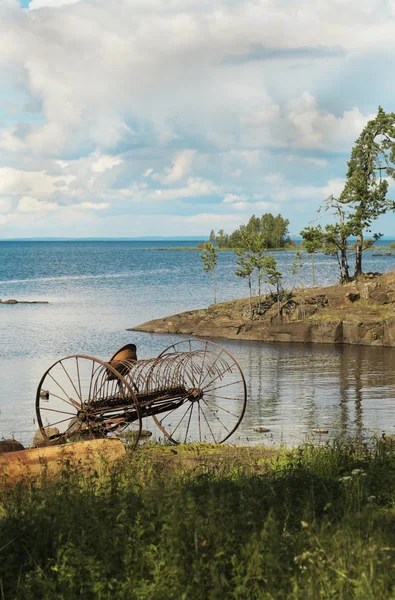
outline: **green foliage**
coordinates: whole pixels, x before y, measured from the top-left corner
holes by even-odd
[[[361,600],[393,598],[395,590],[394,549],[395,455],[349,443],[336,444],[320,447],[306,446],[266,464],[257,458],[240,462],[224,453],[213,464],[203,460],[192,470],[173,467],[167,455],[160,461],[148,449],[141,449],[103,476],[85,476],[81,472],[65,469],[62,479],[0,490],[0,597],[9,600],[51,600],[55,598],[94,600],[140,599],[169,600],[176,598],[200,600],[257,598],[283,600],[315,600],[319,598]]]
[[[215,270],[217,262],[217,253],[212,243],[210,242],[206,242],[202,253],[200,253],[200,257],[202,261],[203,265],[203,270],[207,272],[211,272],[213,276],[214,298],[214,303],[216,303],[216,283]]]
[[[315,226],[309,226],[302,230],[299,234],[303,237],[301,244],[304,249],[311,255],[312,263],[312,285],[314,288],[315,280],[315,273],[314,256],[317,251],[322,249],[323,245],[323,231],[321,225]]]
[[[236,261],[237,267],[235,271],[236,276],[247,279],[249,288],[249,298],[250,314],[252,317],[252,275],[255,269],[255,264],[254,255],[250,251],[246,250],[237,250],[235,252],[238,257]]]
[[[353,147],[348,165],[346,184],[338,201],[349,206],[349,214],[348,221],[353,235],[357,236],[355,275],[358,276],[362,271],[362,255],[364,230],[370,228],[374,220],[390,210],[395,210],[395,202],[387,198],[387,194],[389,185],[387,179],[383,179],[382,174],[394,179],[395,174],[395,113],[387,113],[379,106],[378,115],[366,125]]]
[[[389,247],[391,250],[395,250],[395,242],[391,242],[389,245]]]
[[[302,230],[299,234],[303,237],[301,244],[304,249],[310,254],[314,253],[321,249],[323,245],[323,233],[321,225],[315,226],[309,226]]]
[[[303,288],[303,255],[302,251],[296,251],[294,260],[291,265],[291,274],[299,277],[300,283],[300,284]]]
[[[267,213],[260,217],[252,216],[246,226],[243,223],[239,228],[229,235],[224,232],[224,230],[219,230],[215,239],[218,247],[221,248],[226,247],[234,249],[239,249],[248,248],[248,240],[260,239],[260,243],[266,248],[281,248],[286,246],[290,241],[288,234],[289,220],[283,218],[280,214],[275,217],[271,213]]]
[[[210,242],[206,242],[203,248],[204,248],[202,253],[200,253],[200,257],[202,261],[203,265],[203,270],[207,272],[211,271],[211,272],[215,270],[215,267],[217,263],[217,253],[212,243]]]
[[[276,288],[277,292],[279,292],[279,287],[281,283],[282,279],[282,273],[277,270],[277,261],[273,255],[269,254],[268,256],[264,258],[263,263],[263,279],[267,284]]]

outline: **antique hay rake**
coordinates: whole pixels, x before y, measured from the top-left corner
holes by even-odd
[[[232,435],[239,425],[245,412],[247,397],[246,384],[241,368],[233,356],[222,347],[210,341],[192,339],[178,342],[165,349],[158,357],[146,360],[137,360],[136,348],[132,343],[122,347],[106,362],[92,356],[74,355],[58,360],[44,374],[37,389],[36,404],[37,421],[46,444],[52,444],[92,437],[104,437],[118,435],[128,431],[134,447],[138,443],[142,429],[142,419],[151,416],[165,437],[175,444],[193,442],[222,443]]]

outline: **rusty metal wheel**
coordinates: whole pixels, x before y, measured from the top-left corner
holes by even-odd
[[[56,361],[44,374],[37,389],[36,402],[36,411],[37,419],[45,444],[51,444],[118,435],[126,431],[130,432],[130,443],[134,448],[138,443],[142,426],[140,407],[130,383],[110,364],[94,357],[79,355],[73,355]]]
[[[184,385],[189,394],[181,406],[164,414],[159,417],[153,416],[155,422],[166,437],[175,444],[193,442],[222,443],[230,437],[238,427],[244,415],[247,399],[247,392],[245,380],[239,364],[229,352],[219,345],[209,341],[195,339],[179,341],[170,346],[160,354],[158,358],[171,355],[183,355],[183,369]]]

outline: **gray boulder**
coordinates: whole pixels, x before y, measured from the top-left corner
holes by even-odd
[[[44,438],[42,434],[40,429],[38,429],[35,434],[34,436],[33,443],[33,447],[40,447],[46,445],[47,441]],[[48,437],[49,438],[56,439],[56,438],[60,433],[58,428],[54,427],[47,427],[49,428],[45,428],[45,432]]]

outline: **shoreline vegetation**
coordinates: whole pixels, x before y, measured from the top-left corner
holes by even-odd
[[[247,598],[309,600],[320,598],[386,599],[395,597],[395,529],[394,525],[395,455],[390,443],[373,439],[366,443],[346,441],[317,446],[306,444],[294,450],[222,446],[141,447],[134,452],[127,450],[125,456],[112,467],[103,461],[99,472],[85,472],[82,466],[72,467],[66,462],[57,477],[42,476],[39,480],[26,481],[8,489],[0,489],[0,598],[20,600],[56,598],[102,600],[151,598],[155,600],[225,598],[240,600]]]
[[[338,284],[326,287],[299,288],[247,299],[239,299],[211,305],[207,308],[189,311],[150,321],[127,330],[157,333],[194,335],[204,337],[268,342],[333,343],[395,347],[395,269],[380,275],[375,274],[362,276],[347,284]]]
[[[202,251],[204,244],[200,246],[190,247],[160,247],[154,248],[151,250],[160,251]],[[365,252],[388,252],[395,257],[395,248],[391,246],[395,242],[391,242],[391,244],[387,246],[376,246],[364,249]],[[275,252],[282,251],[282,252],[287,251],[302,251],[303,247],[299,244],[293,244],[283,247],[278,247],[270,248],[270,252],[275,251]],[[216,247],[215,250],[217,252],[235,252],[235,249],[230,247],[224,247],[220,248]],[[348,249],[348,251],[353,252],[352,244]],[[242,250],[241,249],[236,249],[237,250]]]

